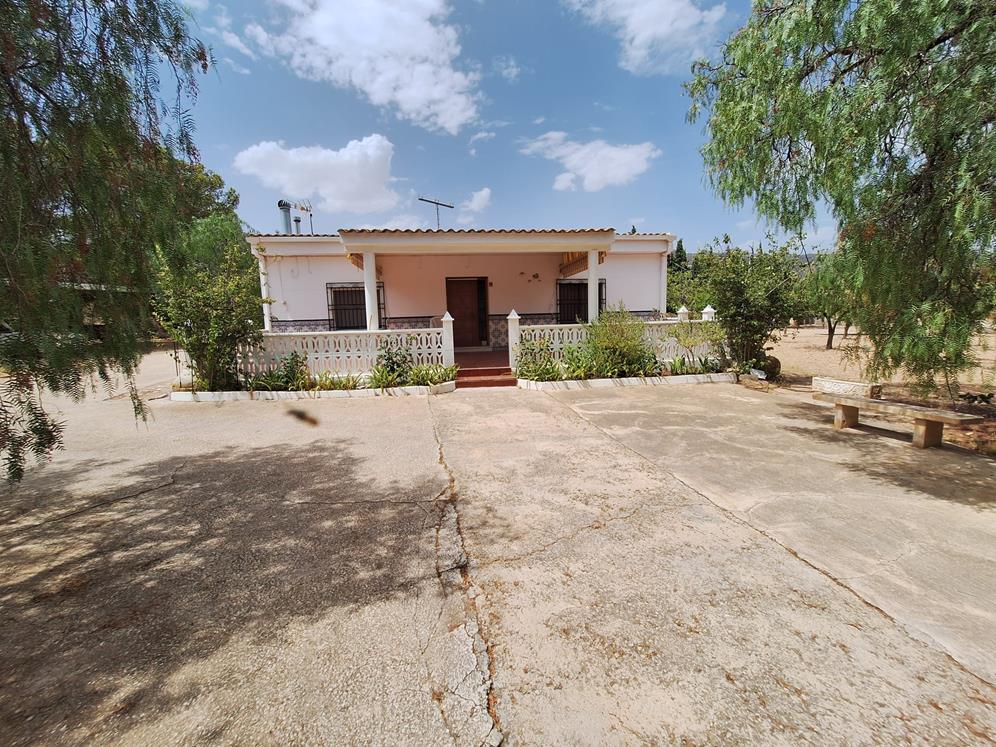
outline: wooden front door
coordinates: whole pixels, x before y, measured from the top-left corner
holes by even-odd
[[[481,326],[481,315],[480,278],[446,278],[447,309],[453,318],[454,342],[454,347],[476,347],[482,345]]]

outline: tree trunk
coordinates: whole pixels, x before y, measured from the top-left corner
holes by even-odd
[[[827,338],[825,348],[829,350],[833,349],[833,343],[837,322],[833,321],[829,317],[826,318],[827,326]]]

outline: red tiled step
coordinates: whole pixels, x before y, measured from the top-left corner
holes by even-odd
[[[475,368],[459,369],[457,378],[459,380],[467,378],[486,376],[504,376],[511,375],[511,368],[507,367],[487,367]]]
[[[457,379],[456,388],[462,388],[493,387],[514,387],[517,383],[516,379],[509,373],[504,375],[475,376]]]

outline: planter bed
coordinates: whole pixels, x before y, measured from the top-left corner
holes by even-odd
[[[211,402],[257,400],[293,400],[355,398],[385,396],[403,396],[436,395],[452,392],[455,388],[455,380],[431,386],[406,386],[381,389],[330,390],[312,391],[224,391],[218,392],[200,391],[196,392],[186,391],[172,391],[169,400],[180,402]]]
[[[641,377],[575,380],[546,381],[542,382],[524,379],[517,379],[518,388],[539,391],[582,390],[586,389],[640,386],[658,386],[688,384],[723,383],[736,383],[736,373],[711,373],[709,374],[695,374],[658,377]]]

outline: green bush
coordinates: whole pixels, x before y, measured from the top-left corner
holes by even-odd
[[[536,381],[553,381],[562,379],[561,366],[555,358],[547,340],[532,341],[524,340],[518,344],[516,371],[516,377]]]
[[[314,388],[319,391],[342,390],[354,390],[362,388],[363,383],[361,378],[355,374],[335,375],[327,371],[323,371],[314,379],[313,384]]]
[[[617,307],[604,310],[595,322],[586,325],[587,337],[578,347],[578,354],[572,353],[573,361],[588,367],[588,377],[609,378],[656,375],[660,369],[653,348],[645,337],[645,322],[630,313],[621,304]]]
[[[405,381],[406,385],[415,386],[430,386],[439,384],[456,379],[458,368],[456,365],[444,366],[437,364],[424,364],[412,366],[409,370]]]
[[[385,389],[404,385],[404,379],[401,372],[391,368],[384,364],[378,363],[371,368],[370,374],[367,383],[369,388],[376,389]]]
[[[405,381],[413,365],[410,345],[396,337],[395,339],[382,341],[379,347],[376,364],[389,373],[397,376],[399,381]]]
[[[184,233],[179,247],[159,248],[156,256],[158,271],[155,304],[157,317],[169,334],[189,356],[196,382],[212,391],[238,388],[237,356],[239,347],[257,345],[262,338],[262,320],[258,265],[249,251],[238,219],[232,214],[219,214],[193,222]]]

